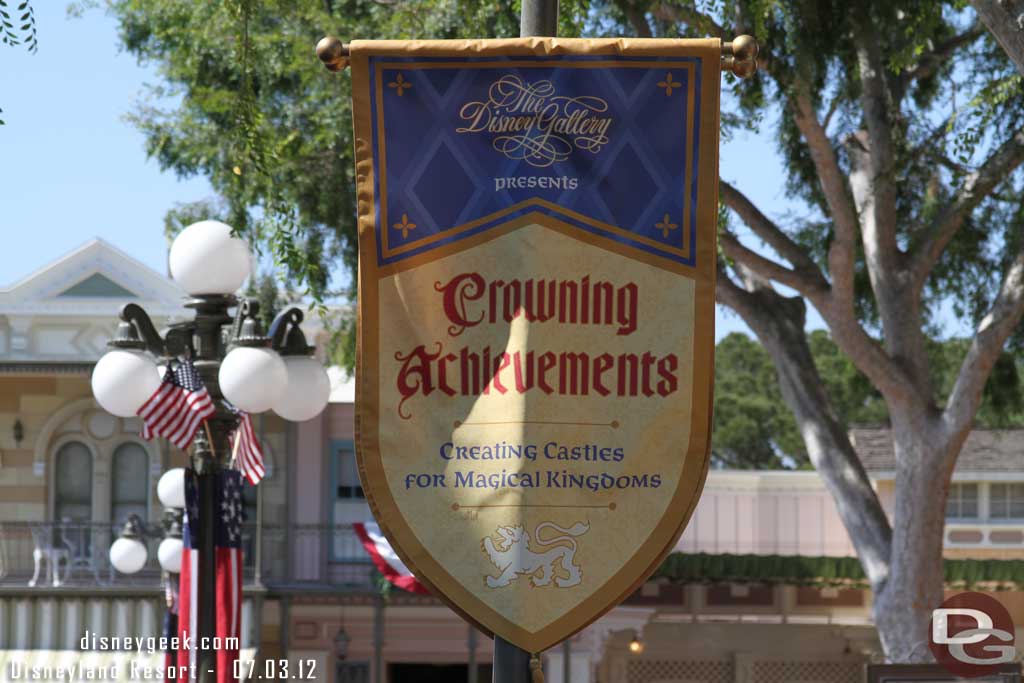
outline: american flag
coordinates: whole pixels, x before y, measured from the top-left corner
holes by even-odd
[[[215,415],[216,410],[212,400],[192,362],[188,359],[179,362],[175,370],[168,366],[162,382],[155,393],[145,402],[138,412],[143,421],[142,438],[149,439],[156,435],[165,437],[180,449],[188,449],[194,435],[204,420]]]
[[[251,417],[249,414],[229,406],[235,412],[239,419],[238,425],[232,434],[232,452],[238,469],[252,485],[258,484],[265,474],[264,455],[254,430]]]
[[[222,646],[216,651],[218,683],[234,683],[233,666],[239,655],[238,647],[227,647],[239,643],[241,629],[242,573],[241,528],[243,513],[241,493],[242,482],[240,473],[234,470],[220,470],[214,475],[215,495],[215,548],[214,569],[216,577],[215,602],[215,637],[219,639]],[[196,649],[199,645],[197,599],[198,594],[199,550],[199,504],[198,477],[190,467],[186,472],[185,483],[186,503],[183,538],[184,543],[179,595],[179,638],[190,638],[191,649],[181,649],[178,654],[178,667],[188,666],[190,674],[196,675]]]
[[[417,579],[395,552],[387,539],[376,522],[352,523],[353,529],[378,570],[392,585],[409,592],[423,594],[430,594],[429,590],[421,583]]]

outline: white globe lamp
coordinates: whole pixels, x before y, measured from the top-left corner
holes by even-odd
[[[284,391],[273,407],[274,412],[289,421],[300,422],[309,420],[320,414],[327,405],[330,394],[330,382],[326,371],[322,364],[314,358],[303,356],[284,356],[284,362],[287,372],[287,379]]]
[[[91,381],[94,396],[105,410],[118,417],[133,417],[147,400],[153,395],[159,386],[161,380],[155,363],[149,355],[142,351],[131,349],[114,349],[103,356],[94,368]]]
[[[239,409],[249,413],[259,413],[269,410],[275,406],[285,391],[288,375],[284,362],[274,350],[263,347],[239,346],[230,351],[222,362],[219,371],[219,384],[225,398]]]
[[[166,537],[160,544],[158,548],[158,559],[161,566],[165,571],[172,573],[180,573],[182,561],[183,543],[182,538]]]
[[[183,468],[173,468],[164,473],[158,481],[157,490],[158,497],[163,507],[183,509],[186,505],[185,498],[185,472]]]
[[[143,568],[148,558],[146,546],[136,537],[122,536],[112,544],[109,554],[112,566],[118,571],[125,574],[134,574]]]
[[[189,295],[223,295],[232,294],[240,288],[250,273],[251,267],[251,258],[248,244],[244,240],[231,236],[231,227],[218,221],[206,220],[188,226],[179,234],[172,244],[169,256],[169,265],[172,277]]]

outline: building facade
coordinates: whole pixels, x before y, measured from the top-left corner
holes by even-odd
[[[10,661],[107,663],[139,658],[156,663],[160,653],[82,652],[83,634],[158,636],[164,608],[156,551],[162,510],[154,492],[165,469],[186,464],[186,456],[165,442],[141,440],[137,420],[115,418],[102,411],[90,395],[89,374],[115,327],[118,308],[128,300],[142,304],[160,326],[189,314],[174,283],[101,240],[95,240],[0,292],[0,681],[10,680]],[[554,683],[855,683],[863,680],[864,664],[881,656],[870,615],[871,595],[859,577],[853,550],[832,501],[814,472],[711,472],[693,519],[663,568],[623,604],[544,656],[548,680]],[[332,401],[322,416],[297,425],[268,414],[255,419],[269,467],[263,484],[246,489],[244,659],[267,678],[289,660],[292,673],[327,683],[484,683],[490,680],[491,642],[435,599],[386,588],[350,526],[371,519],[355,467],[353,383],[332,367]],[[969,438],[955,474],[948,509],[946,557],[1006,561],[1024,558],[1024,432],[977,431]],[[149,564],[139,575],[128,577],[113,572],[106,554],[127,514],[139,514],[152,527]],[[886,429],[856,429],[852,436],[885,506],[892,506],[893,451]],[[1024,595],[1012,580],[998,596],[1024,625]]]

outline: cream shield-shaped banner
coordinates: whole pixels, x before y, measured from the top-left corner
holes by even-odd
[[[707,468],[712,366],[719,61],[717,41],[588,41],[547,39],[522,41],[355,42],[352,49],[360,219],[360,262],[357,442],[361,478],[375,516],[396,551],[423,583],[474,623],[534,653],[560,641],[610,609],[649,575],[677,540],[699,496]]]

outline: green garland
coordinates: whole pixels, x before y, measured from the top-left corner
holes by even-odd
[[[765,583],[823,587],[836,586],[867,589],[868,583],[858,560],[852,557],[814,557],[773,555],[691,554],[678,553],[670,554],[651,578],[662,578],[677,583]],[[945,585],[954,589],[1021,590],[1024,585],[1024,560],[1002,560],[946,559],[944,563]]]

